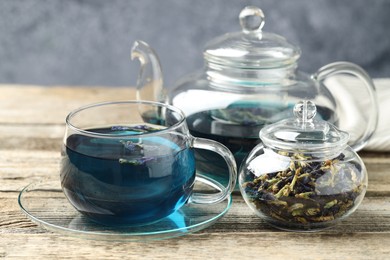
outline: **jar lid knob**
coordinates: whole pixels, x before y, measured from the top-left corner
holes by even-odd
[[[265,22],[265,19],[263,11],[259,8],[254,6],[247,6],[241,11],[239,16],[240,24],[242,28],[244,33],[259,32],[261,32]]]
[[[303,125],[306,125],[306,123],[311,123],[316,114],[316,107],[314,103],[314,102],[307,100],[303,101],[300,101],[296,103],[294,107],[293,112],[298,122],[303,123]]]
[[[277,122],[263,127],[260,131],[260,137],[264,145],[278,149],[294,152],[300,151],[318,153],[321,157],[326,153],[337,153],[344,149],[349,139],[349,133],[341,131],[338,128],[326,121],[320,119],[321,115],[320,114],[318,119],[315,118],[317,110],[315,104],[311,101],[307,100],[303,100],[296,103],[293,110],[294,117]]]

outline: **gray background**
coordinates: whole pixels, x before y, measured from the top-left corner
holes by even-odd
[[[105,85],[126,86],[135,84],[139,66],[138,62],[130,60],[130,49],[134,40],[141,39],[153,46],[159,54],[164,73],[166,86],[171,86],[181,75],[203,67],[202,49],[206,42],[217,36],[228,32],[240,30],[237,16],[243,7],[250,4],[261,7],[265,13],[266,19],[264,30],[282,34],[291,42],[299,45],[303,53],[299,62],[301,70],[312,73],[321,66],[333,61],[342,60],[354,62],[366,69],[372,77],[390,77],[390,0],[265,0],[261,1],[205,0],[47,0],[0,0],[0,83],[15,83],[53,85]]]

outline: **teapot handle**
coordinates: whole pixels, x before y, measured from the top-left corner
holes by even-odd
[[[312,77],[317,82],[321,83],[328,78],[337,74],[349,74],[354,76],[361,80],[366,88],[368,94],[367,98],[369,99],[371,105],[366,109],[370,110],[368,119],[364,133],[355,143],[350,146],[356,151],[358,151],[362,149],[371,137],[376,129],[378,122],[378,105],[374,83],[366,71],[359,66],[353,63],[347,62],[335,62],[324,66],[317,71]]]

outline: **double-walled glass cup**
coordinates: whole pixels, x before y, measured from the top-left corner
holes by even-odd
[[[110,226],[127,226],[148,224],[159,220],[177,211],[186,203],[195,203],[210,204],[217,203],[226,199],[234,188],[237,172],[235,161],[230,151],[224,146],[214,141],[191,136],[186,123],[186,119],[182,111],[172,106],[156,102],[142,101],[120,101],[94,104],[82,107],[70,113],[66,119],[66,131],[62,150],[61,171],[60,175],[62,189],[71,204],[80,212],[93,221]],[[225,187],[212,179],[205,179],[201,176],[196,175],[194,148],[210,150],[217,153],[224,158],[229,169],[229,182]],[[192,192],[196,178],[222,189],[217,193],[208,193]]]

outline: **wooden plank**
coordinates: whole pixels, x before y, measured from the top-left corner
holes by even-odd
[[[184,237],[160,241],[147,242],[149,250],[144,250],[146,243],[128,242],[119,243],[78,239],[47,231],[29,221],[20,211],[16,202],[16,193],[11,197],[3,198],[3,193],[0,193],[0,252],[0,256],[13,257],[62,257],[61,252],[67,252],[65,257],[92,258],[106,258],[112,255],[118,256],[133,257],[146,256],[151,259],[166,257],[174,258],[171,252],[177,252],[177,257],[191,253],[191,257],[214,259],[227,258],[238,255],[252,258],[260,255],[262,259],[272,259],[296,257],[302,259],[322,259],[325,253],[327,258],[346,259],[366,259],[375,255],[380,259],[386,258],[389,251],[388,243],[390,243],[390,198],[365,198],[362,204],[356,212],[337,226],[317,233],[299,233],[285,232],[274,229],[266,224],[249,210],[240,196],[235,196],[233,205],[229,213],[214,225],[203,231]],[[72,248],[71,253],[66,251]],[[131,253],[127,252],[131,248]],[[168,247],[171,251],[167,252]]]
[[[19,191],[24,187],[32,182],[53,178],[59,178],[60,149],[55,150],[57,151],[46,151],[32,150],[28,151],[18,150],[0,150],[0,191],[5,191],[10,192],[15,191]]]
[[[335,228],[329,229],[321,232],[330,234],[341,233],[367,233],[369,232],[390,233],[390,197],[366,197],[355,213],[345,220],[344,220]],[[212,226],[208,228],[208,232],[214,232],[218,233],[233,232],[239,233],[248,232],[269,232],[277,230],[268,225],[260,218],[253,213],[246,204],[240,195],[233,196],[233,204],[227,215]],[[42,228],[37,228],[31,222],[21,211],[17,202],[17,193],[12,194],[8,193],[0,192],[0,214],[0,233],[35,233]],[[54,214],[53,218],[59,217]]]
[[[155,241],[146,243],[128,242],[111,242],[84,240],[46,231],[32,223],[21,213],[16,202],[16,193],[13,197],[0,200],[0,230],[0,255],[9,258],[18,257],[28,257],[33,259],[52,258],[61,258],[66,251],[65,257],[91,259],[106,259],[122,257],[140,259],[144,258],[153,259],[165,258],[178,259],[191,255],[191,259],[214,259],[242,257],[251,258],[261,255],[261,259],[283,259],[287,258],[312,259],[332,258],[341,259],[365,259],[372,258],[385,259],[389,253],[388,245],[390,241],[389,233],[390,229],[390,197],[370,198],[365,198],[361,206],[353,215],[336,227],[319,233],[307,234],[289,233],[276,230],[270,227],[252,213],[240,197],[235,195],[233,206],[227,215],[214,225],[207,229],[198,233],[184,237],[160,241]],[[144,250],[146,244],[148,249]]]
[[[0,248],[0,257],[13,258],[43,259],[64,258],[87,259],[180,259],[186,258],[195,259],[320,259],[387,259],[390,252],[390,237],[387,233],[379,234],[375,233],[325,234],[319,233],[307,234],[276,232],[266,232],[258,233],[248,232],[237,234],[233,232],[224,234],[206,233],[200,233],[180,238],[146,243],[134,242],[109,242],[89,240],[83,240],[59,236],[55,234],[11,234],[1,241]]]
[[[128,87],[119,88],[101,87],[86,87],[82,88],[62,87],[25,86],[17,85],[0,85],[0,123],[36,124],[63,124],[68,113],[73,110],[81,106],[93,103],[100,102],[135,99],[135,92],[134,88]]]
[[[146,244],[142,243],[104,243],[97,241],[82,241],[50,235],[46,236],[38,235],[9,236],[7,242],[3,247],[13,249],[3,253],[6,257],[33,257],[33,259],[58,257],[62,258],[74,257],[78,259],[90,258],[107,259],[116,259],[120,257],[135,259],[158,259],[162,258],[169,259],[178,259],[184,256],[191,256],[191,259],[232,259],[236,257],[252,258],[261,256],[262,259],[308,259],[386,259],[390,249],[384,245],[390,242],[389,236],[368,234],[350,234],[337,236],[315,235],[308,236],[274,233],[257,234],[249,233],[236,235],[232,233],[228,233],[223,236],[211,234],[194,235],[179,239],[173,239],[168,242],[160,241]],[[13,242],[22,242],[16,247],[11,247]],[[281,240],[286,242],[276,246]],[[2,256],[0,245],[0,256]]]

